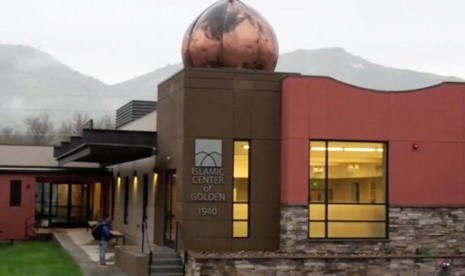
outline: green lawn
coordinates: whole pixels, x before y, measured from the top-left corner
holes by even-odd
[[[82,276],[83,274],[78,266],[66,251],[65,251],[54,241],[50,241],[46,242],[42,241],[28,241],[24,242],[16,242],[12,245],[0,244],[0,275],[9,276],[61,276],[65,275],[70,276]]]

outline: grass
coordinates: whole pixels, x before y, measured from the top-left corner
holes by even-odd
[[[11,276],[60,276],[64,275],[71,276],[82,276],[83,274],[79,267],[66,251],[55,241],[50,241],[46,242],[42,241],[26,241],[24,242],[16,242],[12,245],[0,244],[0,275]]]

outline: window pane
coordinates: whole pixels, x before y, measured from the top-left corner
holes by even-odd
[[[328,202],[353,203],[385,203],[384,189],[384,149],[382,143],[354,142],[328,142],[328,188],[332,194],[332,199]]]
[[[234,204],[233,207],[233,219],[236,220],[247,220],[248,218],[248,204]]]
[[[328,219],[331,220],[385,220],[386,216],[385,215],[385,205],[369,205],[347,204],[328,204]]]
[[[309,204],[309,220],[324,220],[325,218],[325,205],[323,204]]]
[[[370,237],[375,238],[382,238],[386,236],[385,230],[386,230],[385,222],[328,222],[328,238],[366,238]]]
[[[247,179],[249,176],[249,154],[250,146],[248,141],[235,141],[234,144],[234,159],[233,172],[234,178],[243,178]]]
[[[312,238],[324,238],[325,236],[325,223],[323,222],[309,222],[309,237]]]
[[[59,206],[63,206],[68,204],[68,184],[58,184],[57,187],[58,187],[57,196],[57,205]]]
[[[233,201],[236,202],[247,202],[248,200],[248,179],[246,178],[235,178],[234,180],[233,197]]]
[[[325,192],[326,192],[325,170],[326,152],[325,154],[326,146],[326,142],[316,141],[312,141],[310,144],[309,158],[310,162],[309,173],[309,202],[325,202],[326,198]]]
[[[233,237],[247,237],[248,235],[248,222],[244,221],[234,221],[233,224]]]

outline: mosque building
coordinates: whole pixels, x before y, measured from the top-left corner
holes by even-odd
[[[296,275],[327,272],[337,275],[365,275],[411,271],[435,273],[443,269],[437,262],[450,261],[454,273],[465,273],[465,257],[462,242],[465,236],[465,84],[450,82],[415,90],[390,92],[357,87],[326,77],[274,72],[278,57],[278,41],[271,26],[257,11],[238,0],[220,0],[201,13],[187,29],[182,45],[183,69],[159,84],[157,104],[134,101],[120,110],[122,123],[115,131],[84,130],[83,135],[55,149],[55,157],[60,164],[71,162],[97,162],[112,174],[112,180],[102,180],[102,198],[99,202],[103,214],[112,217],[112,227],[123,233],[128,244],[150,248],[150,244],[184,253],[188,275],[224,275],[257,272],[269,275],[279,267],[281,272]],[[144,107],[146,112],[138,117],[131,117]]]

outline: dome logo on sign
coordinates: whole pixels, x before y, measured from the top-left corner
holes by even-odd
[[[222,167],[222,140],[206,139],[195,139],[195,167]]]

